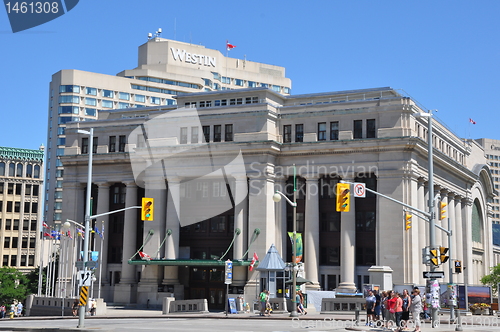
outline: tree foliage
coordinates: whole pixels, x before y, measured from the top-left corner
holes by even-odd
[[[25,300],[28,294],[28,286],[27,288],[28,281],[26,276],[14,268],[6,267],[2,267],[0,270],[0,303],[5,304],[11,304],[14,300],[23,301]]]
[[[491,274],[483,276],[480,280],[484,285],[490,285],[492,288],[493,293],[495,293],[498,291],[497,287],[500,282],[500,264],[497,265],[490,268],[491,272]]]

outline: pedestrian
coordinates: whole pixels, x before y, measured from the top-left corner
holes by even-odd
[[[302,314],[307,315],[307,311],[305,310],[304,303],[304,296],[301,290],[297,292],[298,298],[298,312],[299,310]]]
[[[386,303],[387,305],[388,296],[386,291],[383,291],[381,295],[381,311],[382,319],[384,322],[387,316],[386,314],[387,312]]]
[[[0,318],[3,318],[1,319],[5,318],[6,313],[6,309],[5,305],[2,304],[0,307]]]
[[[368,295],[365,300],[366,300],[366,316],[367,314],[366,322],[366,326],[373,326],[374,314],[374,310],[376,301],[376,297],[374,295],[372,290],[368,290]]]
[[[409,322],[410,316],[410,310],[411,298],[409,294],[407,289],[404,289],[401,297],[403,302],[402,305],[402,311],[403,309],[401,320],[402,327],[406,327],[408,320]]]
[[[18,317],[21,317],[22,316],[23,306],[22,302],[18,302],[17,306],[16,310],[17,308],[17,312],[16,316]]]
[[[10,310],[9,314],[11,319],[14,318],[14,317],[16,313],[16,304],[14,301],[10,306]]]
[[[400,331],[402,330],[401,321],[403,311],[402,307],[403,303],[402,297],[401,299],[402,294],[398,293],[397,292],[395,296],[396,300],[395,313],[396,327],[396,331]]]
[[[267,291],[265,288],[260,294],[259,296],[260,308],[260,316],[265,316],[266,305]]]
[[[415,330],[416,332],[420,331],[420,314],[422,311],[422,300],[420,295],[420,291],[417,287],[416,289],[414,289],[412,293],[413,297],[411,301],[410,310],[412,314],[413,319],[415,322]]]
[[[90,312],[91,310],[91,316],[95,316],[96,314],[96,310],[97,304],[95,299],[92,299],[91,302],[91,307]]]
[[[396,319],[395,318],[395,314],[396,302],[397,300],[395,296],[395,292],[389,289],[388,294],[388,298],[386,302],[387,313],[386,314],[387,323],[387,327],[395,325],[394,324]]]
[[[377,290],[373,290],[373,293],[375,297],[374,317],[375,322],[379,320],[380,320],[381,310],[381,297],[378,291]]]
[[[77,300],[75,300],[72,306],[72,311],[73,317],[76,317],[78,314],[79,301]]]

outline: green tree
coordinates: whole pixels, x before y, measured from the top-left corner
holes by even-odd
[[[491,272],[491,274],[483,276],[480,280],[484,285],[490,285],[492,288],[493,293],[497,293],[498,289],[497,288],[498,283],[500,283],[500,264],[497,265],[490,268]]]
[[[2,267],[0,270],[0,303],[5,304],[11,304],[14,300],[23,301],[26,299],[28,293],[27,288],[27,280],[26,276],[14,268],[6,267]]]
[[[39,271],[40,270],[36,269],[26,274],[27,280],[27,290],[28,294],[36,294],[38,293],[39,275]],[[42,269],[42,279],[41,290],[41,294],[45,294],[46,276],[47,267],[46,267]]]

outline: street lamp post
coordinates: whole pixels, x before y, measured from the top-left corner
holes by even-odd
[[[88,153],[89,157],[88,162],[87,190],[86,197],[85,224],[85,232],[83,254],[83,259],[84,271],[88,270],[87,264],[88,260],[89,249],[90,227],[91,201],[92,172],[93,145],[93,127],[89,131],[83,130],[78,130],[78,133],[89,135]],[[86,306],[80,306],[79,311],[79,317],[78,328],[83,328],[84,326],[85,312]]]
[[[297,309],[296,296],[296,261],[297,249],[296,228],[297,224],[296,215],[296,209],[297,205],[296,200],[297,193],[296,188],[296,169],[294,163],[294,175],[293,182],[294,180],[293,202],[288,199],[285,194],[277,190],[273,196],[273,201],[277,202],[281,201],[281,197],[284,197],[289,204],[293,207],[293,232],[292,255],[292,290],[291,299],[292,307],[290,317],[298,317]]]

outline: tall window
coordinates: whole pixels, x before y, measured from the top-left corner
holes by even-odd
[[[292,139],[291,134],[292,136],[292,126],[290,125],[284,125],[283,130],[283,142],[286,143],[290,143]]]
[[[376,138],[376,123],[375,119],[368,119],[366,123],[367,128],[366,129],[366,138]]]
[[[221,142],[221,125],[214,125],[214,142]]]
[[[326,123],[318,123],[318,141],[322,141],[326,140]]]
[[[295,128],[295,142],[303,142],[303,137],[304,133],[303,124],[297,124]]]
[[[109,152],[115,152],[116,150],[116,136],[109,136],[109,144],[108,149],[109,147]]]
[[[126,136],[124,135],[120,135],[119,138],[119,152],[125,152],[126,142]]]
[[[32,164],[28,164],[26,168],[26,177],[31,178],[33,175],[33,168]],[[1,171],[0,173],[1,175]]]
[[[180,144],[187,144],[188,128],[186,127],[181,127],[180,130]]]
[[[34,173],[33,177],[36,178],[40,178],[40,167],[39,165],[35,165],[34,169]]]
[[[362,137],[362,120],[354,120],[353,125],[353,138],[356,139],[361,139]]]
[[[98,141],[98,137],[94,137],[93,140],[93,147],[92,152],[93,154],[97,153]]]
[[[81,149],[81,153],[84,154],[88,154],[89,150],[88,149],[89,139],[88,137],[84,137],[82,138]]]
[[[22,177],[23,173],[22,175],[23,171],[23,165],[20,163],[18,163],[16,169],[17,167],[16,172],[16,177]]]
[[[210,142],[210,126],[203,126],[202,129],[204,137],[206,143]]]
[[[233,141],[233,125],[231,124],[226,124],[225,127],[225,141],[228,142]]]
[[[15,175],[15,165],[14,163],[10,163],[9,166],[9,175],[10,177],[14,177]]]
[[[192,144],[197,143],[198,143],[198,129],[200,128],[196,127],[191,127],[191,142]]]
[[[0,176],[4,176],[5,174],[5,164],[4,162],[0,162]]]
[[[337,121],[333,122],[330,122],[330,140],[338,140],[339,138],[339,122]]]

